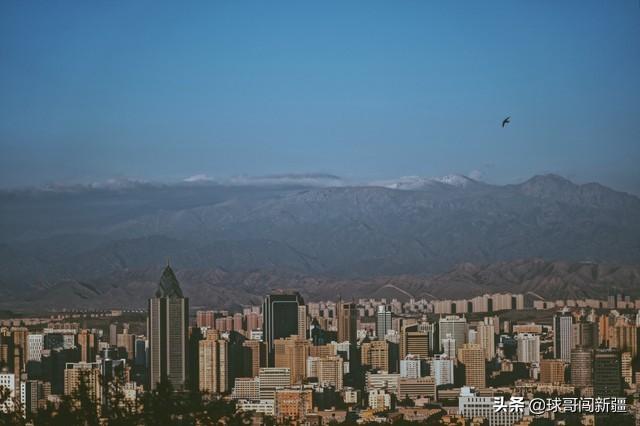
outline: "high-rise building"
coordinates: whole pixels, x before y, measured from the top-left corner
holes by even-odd
[[[593,360],[593,353],[591,349],[580,347],[576,347],[571,352],[570,374],[571,384],[579,388],[591,386],[592,384]]]
[[[95,362],[89,363],[83,362],[77,363],[67,363],[64,370],[64,395],[71,395],[75,392],[82,381],[86,384],[89,396],[96,402],[101,402],[102,398],[102,385],[100,376],[101,374],[101,362]]]
[[[482,322],[479,323],[477,327],[477,343],[481,345],[485,351],[485,356],[487,361],[492,360],[495,356],[495,326],[494,321],[498,321],[493,317],[485,317]]]
[[[79,332],[77,336],[78,346],[80,350],[80,361],[85,362],[95,362],[96,358],[97,350],[97,337],[90,330],[84,329]]]
[[[379,340],[384,340],[386,335],[389,330],[392,330],[392,315],[391,311],[389,307],[385,305],[379,305],[377,309],[376,318],[376,335]]]
[[[258,377],[260,367],[264,365],[264,359],[263,343],[257,340],[245,340],[243,343],[243,363],[244,371],[243,375],[247,377]]]
[[[281,368],[289,368],[291,375],[291,379],[294,384],[302,383],[306,375],[306,361],[309,354],[309,350],[310,342],[306,340],[302,340],[296,335],[285,339],[282,338],[274,340],[274,351],[275,355],[274,366]]]
[[[11,333],[14,349],[14,373],[17,374],[26,371],[26,367],[28,355],[28,337],[29,333],[27,327],[11,327]]]
[[[151,389],[155,389],[158,383],[166,378],[176,390],[184,389],[188,374],[188,360],[187,356],[188,340],[188,298],[184,297],[178,281],[171,267],[167,265],[161,277],[154,297],[150,299],[148,304],[149,372],[149,382]]]
[[[308,321],[308,317],[307,306],[303,304],[303,305],[298,306],[298,331],[297,335],[299,339],[306,340],[308,337],[309,326]]]
[[[205,328],[214,328],[215,324],[215,320],[216,318],[214,310],[198,310],[196,314],[196,323],[197,327]]]
[[[109,326],[109,343],[112,347],[117,345],[117,341],[118,325],[117,323],[111,323]]]
[[[343,390],[344,362],[340,356],[332,356],[330,357],[323,357],[318,359],[317,364],[317,373],[318,383],[323,386],[327,385],[332,386],[338,391]]]
[[[345,342],[347,341],[353,345],[357,339],[356,332],[357,334],[357,317],[358,315],[356,303],[340,302],[338,306],[338,311],[337,315],[338,319],[338,342]]]
[[[564,375],[565,365],[564,361],[556,359],[542,359],[540,362],[540,382],[543,383],[556,384],[560,384],[564,383]]]
[[[429,356],[429,337],[427,333],[419,329],[419,324],[404,325],[401,330],[400,337],[400,358],[404,358],[410,355],[414,355],[423,359],[427,359]]]
[[[258,313],[254,312],[250,312],[245,316],[245,320],[247,325],[246,328],[248,333],[252,332],[254,330],[261,328],[261,326],[259,323],[260,318]]]
[[[438,327],[437,323],[431,323],[424,321],[418,324],[419,331],[426,333],[428,337],[428,341],[429,355],[433,355],[435,352],[439,351],[440,344],[438,334]]]
[[[466,343],[467,333],[467,322],[465,318],[454,315],[449,315],[439,319],[438,326],[439,324],[439,335],[441,340],[439,351],[444,352],[444,346],[441,339],[448,338],[455,339],[455,349],[452,358],[457,354],[459,349]]]
[[[361,344],[361,364],[375,370],[389,371],[389,343],[385,340],[378,340],[376,341],[368,342]]]
[[[409,355],[400,361],[400,376],[403,378],[417,378],[421,377],[421,359],[417,356],[413,355]]]
[[[124,328],[122,333],[118,333],[116,338],[117,342],[117,347],[125,351],[126,353],[127,359],[132,360],[134,359],[135,351],[135,341],[136,337],[134,334],[130,334],[128,328]]]
[[[538,363],[540,360],[540,339],[539,335],[527,333],[520,333],[516,335],[517,349],[517,361],[525,363]]]
[[[576,343],[575,341],[576,346],[580,346],[584,348],[595,349],[599,346],[598,341],[598,324],[594,322],[584,321],[584,320],[577,323]]]
[[[573,317],[569,311],[565,309],[561,312],[555,315],[553,320],[554,342],[554,358],[559,359],[569,363],[571,356],[571,351],[574,347],[573,336]]]
[[[290,294],[273,294],[266,297],[263,303],[264,333],[264,339],[266,343],[267,361],[267,366],[275,366],[274,340],[282,338],[286,338],[300,333],[299,306],[304,305],[304,301],[298,292]]]
[[[244,317],[241,313],[237,313],[233,315],[233,331],[235,331],[241,334],[244,330]]]
[[[441,339],[441,343],[442,353],[452,359],[456,359],[456,338],[455,340],[449,332],[445,337]]]
[[[434,379],[437,386],[449,384],[454,384],[454,360],[450,358],[446,355],[435,355],[433,359],[430,364],[430,372]]]
[[[40,333],[30,333],[27,338],[27,344],[28,348],[27,351],[27,355],[28,361],[41,361],[42,352],[44,348],[44,335]]]
[[[619,316],[616,320],[614,325],[609,327],[608,339],[609,337],[608,347],[617,349],[621,352],[631,352],[632,357],[636,357],[638,353],[638,330],[635,324],[631,322],[627,317]]]
[[[465,344],[459,351],[459,360],[464,367],[465,385],[478,389],[486,387],[485,358],[485,353],[483,348],[477,344]]]
[[[37,414],[38,409],[46,405],[47,398],[49,397],[51,390],[51,384],[40,380],[27,380],[25,381],[21,381],[20,386],[20,401],[25,414]],[[0,411],[2,411],[1,405],[0,407]]]
[[[228,341],[221,339],[216,339],[212,338],[199,341],[199,386],[200,391],[211,393],[223,393],[230,390],[230,378]]]
[[[596,349],[593,364],[593,380],[594,396],[599,397],[605,397],[622,396],[622,382],[621,359],[620,352],[615,349]]]

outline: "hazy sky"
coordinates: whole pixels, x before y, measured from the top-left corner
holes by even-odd
[[[597,1],[319,1],[220,1],[163,3],[156,1],[5,1],[0,2],[0,186],[11,186],[58,182],[98,181],[114,177],[173,180],[201,173],[216,177],[296,172],[327,172],[353,179],[384,179],[404,175],[481,174],[488,182],[514,182],[538,173],[556,172],[580,182],[596,180],[619,189],[640,193],[640,6],[639,0]],[[503,130],[499,122],[509,114],[513,123]]]

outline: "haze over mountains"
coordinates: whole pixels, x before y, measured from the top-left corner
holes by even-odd
[[[2,191],[0,200],[0,307],[41,306],[91,307],[120,305],[141,306],[151,292],[162,264],[170,258],[186,288],[224,304],[245,303],[272,287],[297,287],[316,298],[340,292],[356,296],[370,294],[393,282],[410,294],[455,297],[462,289],[468,292],[464,297],[493,289],[505,290],[517,285],[545,293],[562,290],[566,295],[601,295],[605,284],[639,293],[640,235],[640,198],[593,183],[578,185],[556,175],[536,176],[519,185],[491,185],[458,175],[434,179],[412,177],[355,187],[332,175],[283,175],[264,178],[242,178],[220,183],[205,176],[195,176],[182,183],[167,185],[126,181],[97,185]]]

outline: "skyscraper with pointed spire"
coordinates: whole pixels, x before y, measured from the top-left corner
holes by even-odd
[[[188,298],[184,297],[178,281],[171,267],[167,264],[160,279],[154,297],[150,298],[148,304],[149,367],[149,383],[151,389],[155,389],[162,379],[167,379],[177,391],[184,389],[188,375],[188,359],[187,355],[188,341]]]

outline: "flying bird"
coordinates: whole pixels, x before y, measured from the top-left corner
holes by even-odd
[[[510,123],[510,116],[509,116],[503,120],[502,123],[502,127],[504,128],[506,124]]]

